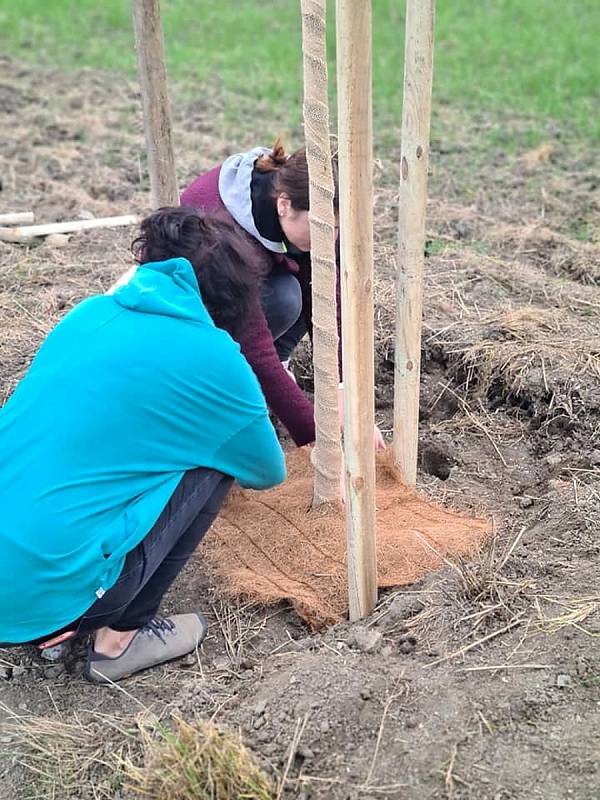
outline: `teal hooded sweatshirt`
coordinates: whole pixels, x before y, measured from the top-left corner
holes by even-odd
[[[285,462],[257,380],[232,337],[215,326],[202,302],[195,273],[185,258],[141,265],[129,282],[111,295],[96,296],[79,303],[49,334],[21,382],[0,412],[0,643],[21,643],[49,634],[81,616],[118,579],[126,556],[149,532],[186,471],[199,467],[213,468],[233,477],[243,486],[264,490],[285,480]]]

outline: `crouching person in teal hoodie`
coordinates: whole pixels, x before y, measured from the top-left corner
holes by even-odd
[[[160,601],[213,522],[234,480],[251,489],[267,489],[285,480],[285,462],[256,377],[231,336],[257,298],[257,277],[247,268],[252,259],[251,245],[228,223],[191,209],[162,209],[146,219],[135,245],[140,263],[132,278],[112,294],[91,297],[70,311],[45,340],[27,372],[0,413],[0,642],[5,645],[31,643],[43,648],[77,635],[93,633],[85,673],[91,681],[110,682],[193,651],[206,635],[207,624],[199,611],[165,618],[158,613]]]

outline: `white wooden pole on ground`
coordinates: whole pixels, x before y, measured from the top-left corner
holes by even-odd
[[[316,438],[312,456],[315,469],[313,507],[339,498],[341,461],[340,430],[337,393],[339,380],[336,295],[335,218],[333,205],[334,191],[329,125],[328,76],[326,48],[326,0],[301,0],[304,77],[304,118],[306,149],[309,177],[310,228],[311,234],[313,349]]]
[[[422,321],[423,273],[432,83],[435,0],[407,0],[403,110],[402,116],[398,240],[395,366],[394,426],[394,457],[409,485],[416,484],[419,406],[421,333]]]
[[[373,311],[373,221],[371,59],[371,0],[337,0],[337,61],[340,204],[344,394],[345,413],[344,440],[348,556],[349,604],[351,621],[362,618],[373,610],[377,597],[377,577],[375,539],[375,460],[373,436],[374,428],[374,334]]]
[[[64,222],[14,227],[0,227],[0,240],[9,242],[26,243],[37,237],[47,236],[53,234],[67,234],[92,229],[136,225],[140,219],[135,215],[120,216],[104,218],[98,218],[87,220],[77,220]]]
[[[159,0],[133,0],[133,19],[141,92],[153,208],[179,205],[179,196],[176,177],[172,138],[170,108],[167,86],[164,49],[164,38],[161,24]]]
[[[30,211],[28,212],[17,212],[0,214],[0,225],[3,226],[33,223],[34,221],[34,213]]]

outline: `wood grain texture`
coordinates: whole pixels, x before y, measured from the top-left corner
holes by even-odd
[[[310,226],[311,238],[313,348],[316,442],[311,456],[315,471],[313,506],[338,500],[340,487],[341,454],[340,427],[337,397],[339,378],[336,297],[335,218],[333,203],[334,192],[329,125],[328,78],[326,47],[326,0],[301,0],[304,83],[304,122],[309,181]]]
[[[424,249],[432,85],[435,0],[407,0],[403,111],[402,118],[398,240],[394,414],[394,457],[408,484],[412,486],[416,484],[418,435]]]
[[[373,610],[377,597],[377,575],[375,541],[375,458],[373,442],[374,416],[373,251],[372,109],[371,86],[371,0],[337,0],[337,57],[340,206],[344,390],[345,419],[344,430],[346,481],[349,599],[350,619],[363,618]]]
[[[179,206],[179,201],[172,137],[170,106],[168,94],[164,49],[164,40],[161,22],[159,0],[133,0],[133,20],[142,102],[145,132],[151,188],[151,202],[154,209],[164,206]]]

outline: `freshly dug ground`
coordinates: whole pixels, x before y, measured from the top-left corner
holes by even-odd
[[[443,568],[397,590],[382,590],[377,612],[362,624],[338,623],[314,635],[286,602],[268,607],[224,596],[225,587],[207,570],[202,547],[168,596],[167,610],[204,609],[212,629],[198,656],[143,674],[113,689],[91,687],[81,677],[83,652],[77,648],[64,663],[48,664],[24,648],[0,650],[0,797],[5,798],[130,798],[136,796],[122,776],[117,755],[136,757],[140,719],[206,718],[240,734],[263,768],[274,777],[280,796],[305,800],[359,798],[510,800],[596,800],[600,795],[600,592],[598,585],[600,502],[600,247],[598,240],[600,166],[585,143],[569,140],[559,130],[524,119],[490,120],[443,107],[436,112],[426,266],[419,488],[425,497],[460,512],[493,520],[494,534],[477,556],[446,560]],[[40,222],[145,211],[149,195],[136,87],[95,72],[47,75],[0,58],[0,212],[33,209]],[[107,288],[131,263],[128,248],[133,230],[95,231],[27,247],[0,243],[0,398],[8,397],[47,331],[76,301]],[[380,146],[376,166],[377,360],[377,421],[390,432],[393,371],[393,287],[398,149]],[[248,117],[237,141],[222,141],[218,111],[227,98],[184,103],[174,94],[175,136],[180,185],[229,153],[256,144]],[[309,351],[304,343],[294,364],[299,379],[310,392]],[[533,132],[543,146],[525,145]]]

